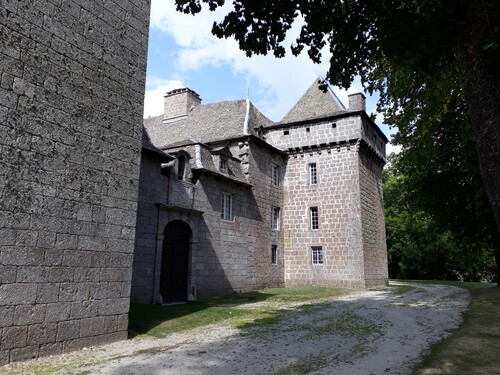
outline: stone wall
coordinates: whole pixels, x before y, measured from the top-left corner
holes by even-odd
[[[126,338],[135,225],[149,14],[149,1],[127,0],[98,2],[79,0],[66,1],[46,0],[31,2],[1,1],[0,12],[0,156],[0,364],[50,354],[55,354],[105,342]]]
[[[282,192],[280,187],[271,186],[270,168],[271,162],[279,163],[283,168],[285,164],[282,157],[277,155],[266,147],[251,143],[249,144],[249,156],[248,182],[254,186],[252,188],[232,182],[227,182],[212,176],[201,175],[197,184],[195,208],[204,212],[198,225],[199,235],[197,245],[197,252],[193,254],[193,282],[196,286],[199,298],[226,294],[235,291],[245,291],[262,288],[283,286],[283,257],[279,255],[278,264],[271,264],[271,244],[277,244],[280,252],[282,247],[281,231],[271,230],[271,206],[282,207]],[[234,213],[233,221],[221,220],[221,195],[222,191],[233,195]],[[237,142],[233,142],[228,146],[234,156],[239,156],[240,148]]]
[[[375,160],[364,152],[360,152],[359,161],[360,186],[361,204],[361,213],[364,262],[364,268],[366,287],[385,284],[388,280],[387,255],[385,231],[385,223],[383,205],[382,180],[382,166]]]
[[[358,155],[355,144],[349,146],[290,156],[284,188],[285,192],[284,230],[285,246],[285,285],[323,285],[359,288],[364,288],[363,251],[360,205],[358,165]],[[320,265],[312,264],[312,246],[322,246],[324,263]],[[316,231],[311,228],[310,207],[318,207],[319,227]],[[314,162],[317,166],[318,183],[314,185],[309,184],[309,164]]]
[[[330,285],[354,288],[363,288],[387,282],[387,265],[381,179],[381,172],[385,155],[385,142],[375,128],[359,112],[343,114],[328,120],[294,123],[273,127],[266,132],[266,138],[269,143],[287,152],[289,157],[284,183],[284,205],[283,218],[285,269],[285,285]],[[312,246],[322,246],[323,264],[312,264]],[[317,230],[311,227],[311,207],[317,208],[319,221]],[[310,163],[316,163],[317,184],[310,184]]]
[[[291,148],[300,148],[311,145],[319,145],[326,142],[345,142],[351,139],[358,139],[362,137],[361,128],[358,124],[359,116],[349,116],[309,124],[292,124],[273,129],[265,133],[267,142],[279,149],[286,151]]]
[[[178,220],[188,224],[192,232],[188,281],[188,290],[200,298],[224,295],[236,291],[246,291],[268,287],[279,287],[284,285],[284,263],[282,241],[282,231],[271,229],[271,207],[283,207],[282,185],[276,186],[271,183],[271,162],[281,167],[282,178],[285,172],[286,161],[280,153],[254,138],[249,143],[234,141],[228,144],[231,154],[239,158],[243,148],[248,157],[247,181],[240,181],[214,174],[219,158],[204,150],[200,156],[204,169],[185,173],[194,177],[194,182],[178,180],[174,161],[168,184],[166,177],[160,176],[159,161],[143,157],[141,176],[132,297],[133,302],[158,303],[162,249],[164,238],[163,231],[170,222]],[[186,192],[194,191],[194,199],[191,208],[171,200],[174,185],[180,190],[181,184]],[[221,192],[233,195],[233,221],[221,219]],[[191,167],[196,168],[194,145],[183,148],[191,155]],[[276,265],[271,262],[271,245],[278,246],[278,256]],[[241,164],[236,160],[229,160],[231,170],[241,169]],[[158,210],[153,203],[164,203]],[[179,152],[173,148],[170,152]]]
[[[169,185],[169,179],[165,176],[161,175],[161,160],[157,154],[150,153],[143,151],[141,161],[138,200],[135,244],[131,296],[132,302],[145,303],[152,303],[153,299],[153,287],[155,284],[155,278],[159,270],[154,266],[158,251],[157,246],[157,242],[158,230],[162,234],[163,228],[159,229],[158,225],[159,213],[160,208],[155,204],[167,204]],[[161,246],[159,250],[161,253]]]

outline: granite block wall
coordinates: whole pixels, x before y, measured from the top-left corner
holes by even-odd
[[[0,5],[0,177],[0,364],[77,349],[83,347],[125,338],[127,329],[136,211],[149,14],[149,1],[127,0],[88,1],[84,0],[43,0],[35,1],[1,0]]]
[[[267,142],[288,153],[287,171],[284,180],[284,204],[283,217],[285,272],[285,285],[324,285],[360,288],[386,284],[387,278],[387,265],[381,179],[381,173],[385,155],[385,142],[374,127],[358,113],[345,113],[327,120],[284,124],[269,129],[266,133]],[[323,264],[313,264],[312,247],[322,247]],[[318,214],[318,229],[313,229],[311,223],[311,207],[316,207]],[[311,163],[316,163],[317,183],[311,184],[309,167]]]
[[[156,154],[143,151],[141,162],[136,226],[135,246],[132,278],[131,297],[131,302],[144,303],[152,303],[154,297],[153,290],[157,270],[155,266],[155,262],[158,250],[157,246],[158,234],[162,234],[164,228],[158,228],[159,212],[160,208],[156,204],[167,204],[169,185],[169,179],[165,176],[161,175],[161,160]],[[161,253],[161,246],[159,250]]]
[[[363,235],[364,270],[366,287],[371,287],[377,285],[382,285],[388,283],[387,254],[385,228],[385,221],[383,207],[382,178],[382,166],[364,152],[360,152],[359,161],[360,186],[361,204],[361,216]]]
[[[251,143],[246,146],[249,157],[248,182],[252,184],[252,188],[205,175],[200,176],[197,184],[195,208],[203,213],[198,224],[197,250],[193,253],[192,266],[193,283],[196,287],[199,298],[226,294],[235,291],[245,291],[270,287],[284,286],[284,263],[282,253],[282,231],[271,229],[271,206],[283,207],[282,188],[271,184],[271,162],[279,164],[284,172],[286,164],[281,155],[274,153],[266,147]],[[221,218],[221,192],[232,194],[234,219],[230,221]],[[238,141],[228,145],[233,155],[239,157],[242,151]],[[277,245],[279,254],[277,264],[271,264],[271,248],[273,244]]]
[[[344,146],[339,149],[330,149],[290,156],[284,187],[285,191],[284,230],[285,252],[285,285],[318,285],[364,288],[364,266],[360,200],[359,189],[358,156],[355,143],[351,147]],[[323,253],[323,264],[312,264],[312,246],[321,246]],[[318,183],[311,186],[309,179],[309,163],[316,163]],[[317,207],[319,219],[317,231],[311,228],[310,207]]]

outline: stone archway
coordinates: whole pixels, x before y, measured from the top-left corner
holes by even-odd
[[[190,246],[192,235],[192,230],[188,224],[179,220],[174,220],[165,226],[162,253],[160,283],[160,293],[164,303],[186,301],[188,292],[189,262]]]

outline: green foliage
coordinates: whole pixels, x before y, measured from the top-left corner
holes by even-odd
[[[437,222],[429,213],[422,210],[419,206],[418,201],[428,199],[430,193],[425,194],[425,186],[416,186],[412,178],[397,174],[397,170],[392,164],[384,173],[383,177],[389,269],[390,278],[415,279],[439,279],[471,281],[491,280],[496,273],[492,249],[485,242],[481,242],[462,236],[463,228],[456,226],[454,232],[450,229],[444,229],[446,225]],[[453,212],[449,212],[450,217],[453,218]],[[436,203],[438,209],[442,205]],[[391,163],[395,163],[394,156]],[[446,192],[446,186],[442,187]]]
[[[325,49],[330,56],[330,66],[327,77],[333,84],[348,88],[356,75],[360,75],[363,81],[373,83],[379,80],[377,74],[388,70],[412,72],[431,72],[436,65],[453,63],[456,48],[460,43],[460,32],[465,22],[468,9],[480,9],[485,18],[494,25],[500,12],[494,0],[474,0],[466,3],[452,0],[430,0],[426,1],[380,0],[365,1],[353,0],[340,1],[280,0],[267,1],[261,0],[233,0],[233,7],[221,22],[214,23],[212,33],[220,38],[234,37],[247,55],[272,53],[277,57],[282,57],[286,54],[285,37],[295,20],[302,19],[303,23],[299,34],[289,48],[295,56],[305,50],[314,63],[321,62]],[[201,11],[203,4],[207,4],[211,11],[224,4],[224,0],[175,0],[178,11],[195,14]],[[480,42],[485,50],[497,50],[500,39],[500,30],[494,28],[484,35]]]

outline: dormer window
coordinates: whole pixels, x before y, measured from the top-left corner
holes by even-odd
[[[219,171],[223,173],[227,173],[228,171],[228,160],[226,158],[222,158],[221,156],[219,163]]]

